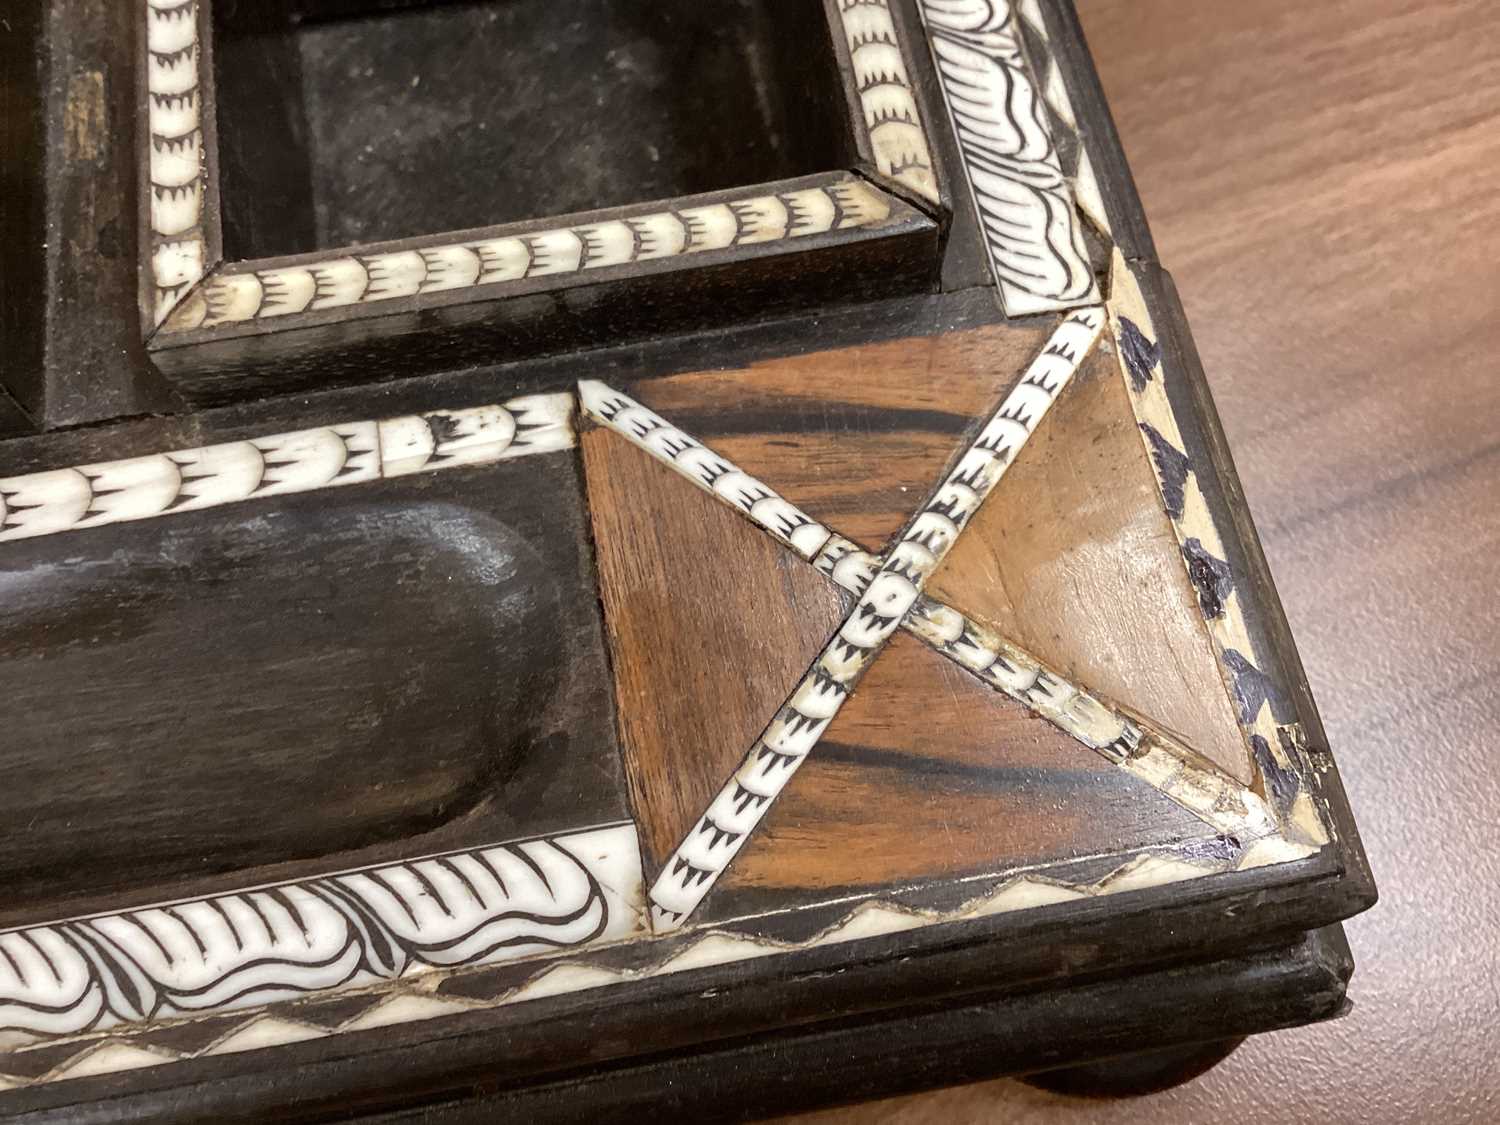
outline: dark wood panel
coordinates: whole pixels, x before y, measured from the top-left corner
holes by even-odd
[[[313,492],[6,544],[0,561],[0,675],[7,703],[0,770],[11,782],[0,790],[0,921],[29,920],[366,863],[621,819],[625,808],[575,457],[565,451],[495,465]]]
[[[909,635],[895,636],[703,907],[706,918],[782,908],[847,892],[964,875],[1213,835],[1212,828]]]
[[[996,629],[1069,678],[1167,728],[1245,783],[1251,778],[1248,753],[1156,483],[1115,358],[1102,347],[1089,358],[930,581],[928,592]]]
[[[964,435],[992,411],[1047,337],[1052,322],[1038,320],[767,360],[741,368],[676,375],[632,384],[631,394],[759,478],[814,517],[872,550],[880,550],[905,524],[960,446]]]
[[[612,656],[626,773],[649,872],[653,876],[708,804],[828,640],[842,615],[840,595],[828,580],[734,510],[616,434],[595,428],[582,437],[607,634]]]
[[[138,299],[139,124],[136,113],[136,44],[141,7],[104,0],[57,0],[53,3],[7,3],[0,35],[0,155],[0,381],[40,427],[76,426],[107,418],[180,410],[182,402],[146,361]]]

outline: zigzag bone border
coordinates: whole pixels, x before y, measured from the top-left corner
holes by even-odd
[[[513,235],[500,235],[399,250],[343,254],[322,260],[262,269],[230,266],[220,270],[174,310],[162,330],[178,332],[455,290],[491,287],[538,277],[578,273],[605,267],[647,262],[878,225],[891,216],[889,197],[873,186],[853,177],[826,184],[767,194],[764,190],[735,199]]]
[[[1045,105],[1028,74],[1009,0],[919,0],[944,99],[954,128],[988,255],[1007,316],[1026,315],[1098,303],[1098,286],[1083,244],[1077,208],[1046,120]]]
[[[568,448],[575,443],[572,394],[524,396],[498,405],[333,425],[204,447],[0,479],[0,542],[97,527],[263,498],[506,459]]]
[[[205,146],[202,120],[200,16],[198,0],[144,0],[143,9],[146,31],[145,76],[148,130],[145,192],[149,193],[150,274],[152,285],[152,324],[160,325],[176,305],[207,272],[209,252],[203,224],[207,183]]]
[[[943,603],[922,595],[900,627],[1155,788],[1220,831],[1246,841],[1274,832],[1276,825],[1262,799],[1164,735],[1114,711],[997,634]],[[880,568],[880,560],[811,517],[770,488],[643,405],[595,380],[579,384],[583,411],[724,502],[730,504],[841,587],[862,596]]]
[[[862,115],[862,123],[878,171],[934,203],[941,203],[931,149],[904,58],[898,29],[887,0],[833,0],[848,49]]]
[[[870,664],[912,608],[928,576],[937,568],[973,512],[1001,479],[1014,458],[1101,335],[1106,320],[1103,308],[1079,310],[1064,319],[1022,377],[892,548],[835,635],[747,753],[745,759],[669,859],[650,892],[652,924],[661,931],[676,928],[692,913],[743,845],[814,746]]]
[[[425,972],[432,968],[482,964],[627,936],[640,928],[641,869],[635,826],[619,824],[215,896],[0,933],[0,1035],[8,1039],[63,1036],[122,1024],[219,1012]]]
[[[1196,591],[1214,653],[1241,726],[1258,761],[1280,771],[1294,770],[1270,696],[1271,692],[1245,620],[1238,581],[1229,564],[1217,520],[1204,495],[1165,386],[1166,373],[1151,314],[1138,283],[1120,251],[1116,250],[1111,268],[1111,298],[1108,307],[1120,373],[1125,382],[1147,456],[1152,463],[1162,503],[1176,535],[1189,580]],[[1327,843],[1327,829],[1306,789],[1299,787],[1282,813],[1284,822],[1313,844]],[[1300,728],[1292,727],[1287,736],[1294,745],[1302,737]]]
[[[1237,870],[1247,870],[1306,857],[1312,849],[1269,838],[1250,847],[1208,851],[1196,847],[1139,853],[1102,877],[1086,883],[1047,875],[1044,868],[1011,875],[952,911],[926,910],[891,901],[866,899],[839,920],[805,941],[787,942],[713,929],[674,947],[656,962],[637,969],[619,969],[581,959],[549,961],[518,985],[489,998],[473,999],[434,991],[456,970],[433,970],[421,975],[385,981],[369,992],[370,1006],[331,1026],[305,1018],[298,1005],[285,1003],[247,1013],[244,1021],[200,1048],[185,1050],[136,1045],[129,1036],[104,1034],[79,1041],[78,1050],[35,1078],[4,1074],[0,1055],[0,1090],[40,1085],[68,1079],[215,1056],[498,1007],[708,967],[946,924],[970,921],[1023,910],[1155,887]]]

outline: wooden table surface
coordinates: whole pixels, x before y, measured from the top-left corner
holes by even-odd
[[[819,1125],[1231,1121],[1237,1124],[1500,1122],[1500,686],[1500,99],[1500,4],[1486,0],[1076,0],[1166,265],[1178,281],[1236,459],[1375,869],[1383,901],[1347,927],[1357,961],[1351,1014],[1331,1024],[1255,1038],[1203,1078],[1167,1093],[1126,1103],[1077,1102],[1004,1081],[799,1118]]]

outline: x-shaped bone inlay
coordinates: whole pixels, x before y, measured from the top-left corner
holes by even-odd
[[[1104,326],[1103,310],[1090,307],[1066,318],[885,558],[878,559],[810,517],[762,483],[631,398],[596,381],[579,383],[583,410],[747,516],[858,599],[838,631],[664,867],[651,892],[653,925],[660,931],[681,926],[734,857],[825,730],[866,669],[898,628],[905,628],[994,687],[1007,693],[1223,832],[1254,838],[1275,831],[1276,823],[1262,799],[1169,738],[1109,708],[990,631],[921,593],[922,587],[1099,338]]]

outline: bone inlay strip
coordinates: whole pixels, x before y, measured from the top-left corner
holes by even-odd
[[[1026,315],[1098,302],[1098,287],[1085,251],[1075,202],[1047,123],[1044,104],[1024,64],[1016,24],[1007,0],[922,0],[921,7],[944,96],[954,127],[990,261],[1007,315]]]
[[[468,288],[502,285],[532,278],[566,274],[793,239],[876,225],[891,216],[889,198],[866,182],[851,178],[824,185],[566,226],[560,228],[400,250],[353,253],[323,260],[251,271],[222,270],[211,277],[191,299],[181,303],[163,328],[170,333]]]
[[[887,0],[835,0],[849,51],[866,131],[878,170],[935,204],[940,198],[930,148],[901,48],[900,37]]]
[[[567,448],[574,444],[571,394],[520,397],[504,404],[334,425],[216,445],[0,479],[0,541],[40,536],[224,505],[242,501],[506,459]]]
[[[0,1038],[60,1036],[120,1024],[250,1007],[326,989],[364,985],[441,968],[487,963],[625,937],[641,928],[636,903],[643,882],[634,825],[621,824],[228,894],[0,933]]]
[[[146,30],[147,146],[151,277],[153,284],[153,324],[160,324],[180,299],[202,278],[207,267],[207,246],[202,225],[206,188],[204,142],[201,119],[199,16],[197,0],[144,0]]]
[[[830,537],[830,531],[764,484],[636,401],[599,381],[585,380],[578,383],[580,403],[586,414],[617,432],[706,491],[726,501],[803,558],[812,561]]]
[[[806,757],[867,668],[914,605],[928,576],[935,570],[969,518],[994,487],[1099,337],[1105,322],[1103,309],[1090,307],[1066,318],[953,470],[932,495],[888,555],[831,642],[781,708],[703,816],[667,862],[650,893],[653,925],[659,930],[679,927],[712,887]]]

